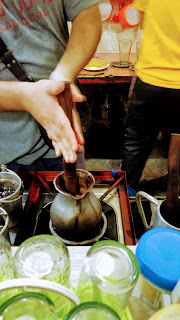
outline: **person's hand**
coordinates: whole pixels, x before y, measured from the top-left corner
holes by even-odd
[[[51,139],[57,156],[63,155],[64,158],[67,163],[77,161],[76,151],[82,152],[84,149],[84,139],[79,115],[75,107],[74,107],[72,111],[73,123],[73,129],[71,126],[70,122],[65,113],[63,109],[60,105],[57,97],[64,89],[64,84],[62,81],[52,80],[40,80],[39,82],[33,83],[24,84],[23,88],[24,88],[23,92],[22,101],[21,101],[25,110],[29,112],[45,129],[49,138]],[[76,87],[72,86],[72,98],[74,102],[79,102],[84,101],[84,96],[78,91]]]

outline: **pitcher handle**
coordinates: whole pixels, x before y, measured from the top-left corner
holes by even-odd
[[[148,225],[144,211],[142,204],[141,197],[145,198],[157,206],[158,206],[159,202],[153,197],[147,193],[143,191],[138,191],[136,194],[136,202],[139,213],[142,219],[142,221],[146,230],[146,231],[150,229],[151,229],[152,225],[152,220],[149,225]]]

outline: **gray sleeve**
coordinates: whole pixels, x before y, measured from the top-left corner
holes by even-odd
[[[68,21],[72,21],[80,12],[94,5],[99,3],[100,0],[63,0],[64,6]]]

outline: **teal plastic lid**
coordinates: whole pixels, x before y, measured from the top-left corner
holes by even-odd
[[[156,228],[148,231],[143,234],[139,241],[137,246],[136,255],[139,265],[141,272],[147,279],[157,286],[168,291],[172,291],[177,283],[180,277],[180,231],[168,228]]]

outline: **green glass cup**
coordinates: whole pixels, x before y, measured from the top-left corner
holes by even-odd
[[[0,282],[6,280],[14,278],[13,259],[10,243],[7,241],[3,235],[0,235]]]
[[[94,319],[103,320],[120,320],[120,318],[116,312],[108,306],[102,303],[94,301],[90,301],[92,302],[87,302],[80,304],[72,309],[65,317],[64,320],[77,320],[81,319],[86,320],[96,320]]]
[[[63,320],[66,314],[73,308],[80,303],[80,301],[76,294],[66,287],[60,284],[47,280],[43,279],[23,278],[16,279],[12,279],[4,281],[0,283],[0,293],[5,293],[7,294],[13,290],[14,290],[14,297],[20,294],[29,293],[36,293],[41,294],[45,296],[51,300],[55,306],[56,313],[58,320]],[[22,318],[18,318],[18,320],[32,320],[30,319]],[[41,320],[48,319],[42,316]],[[9,301],[7,297],[5,303]],[[8,320],[12,320],[10,317]],[[22,303],[21,308],[23,309]],[[59,300],[57,299],[59,296]],[[66,303],[65,305],[64,300]],[[16,289],[16,294],[15,292]]]
[[[16,276],[14,276],[13,259],[10,243],[7,241],[3,235],[0,235],[0,282],[3,282],[10,279],[12,279]],[[15,292],[16,294],[16,290],[13,290],[5,293],[4,292],[0,293],[0,305],[5,301],[14,295]]]
[[[54,304],[53,303],[48,297],[42,294],[33,292],[27,292],[25,293],[19,294],[13,297],[2,304],[0,308],[0,319],[3,320],[58,320],[57,316]]]
[[[87,253],[84,262],[78,283],[75,291],[81,302],[96,301],[106,304],[116,311],[119,316],[123,317],[126,311],[130,297],[139,276],[139,264],[133,252],[124,245],[112,240],[105,240],[97,243],[92,246]]]
[[[29,278],[44,279],[49,280],[70,288],[70,263],[69,252],[65,244],[61,240],[54,236],[50,235],[39,235],[30,238],[24,241],[18,248],[14,256],[14,269],[16,278]],[[46,293],[49,297],[54,303],[59,316],[61,317],[65,315],[72,307],[70,303],[64,297],[60,297],[58,294],[52,293]],[[41,293],[45,293],[42,290]]]

